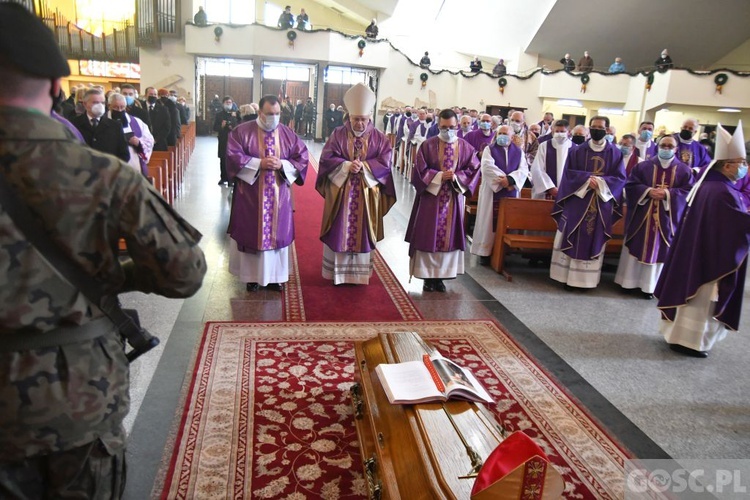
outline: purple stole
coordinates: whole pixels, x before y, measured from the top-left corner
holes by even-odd
[[[545,162],[546,173],[556,185],[558,181],[557,172],[557,150],[553,147],[553,143],[549,142],[547,146]]]
[[[362,174],[349,172],[347,194],[345,198],[347,205],[345,212],[345,234],[346,238],[344,251],[348,253],[362,253],[371,250],[363,245],[362,230],[362,223],[366,218],[362,216],[362,212],[366,207],[361,187],[362,183]],[[349,138],[347,150],[349,158],[353,160],[358,160],[367,156],[367,142],[365,137],[357,137],[352,134],[347,134]]]
[[[391,131],[391,134],[395,134],[396,132],[396,130],[394,126],[396,119],[396,118],[400,118],[400,116],[397,117],[394,113],[389,119],[389,123]]]
[[[508,159],[506,164],[506,156],[503,148],[495,144],[490,146],[490,152],[496,166],[500,169],[507,175],[517,170],[519,166],[522,152],[518,147],[513,144],[509,144],[507,153]],[[517,190],[502,189],[493,194],[493,200],[496,205],[502,197],[518,197],[521,191]]]
[[[140,151],[137,151],[138,158],[141,166],[141,174],[148,178],[148,168],[146,159],[143,151],[143,147],[140,145]],[[134,116],[130,116],[130,127],[133,132],[134,136],[140,139],[142,135],[142,130]]]
[[[438,193],[438,213],[437,228],[436,251],[445,252],[451,250],[453,239],[452,230],[455,225],[451,217],[454,212],[453,204],[456,202],[456,198],[453,194],[453,187],[451,182],[443,182]],[[458,141],[451,143],[447,143],[439,140],[438,155],[441,172],[449,170],[455,171],[458,159]]]
[[[638,155],[638,151],[635,147],[634,150],[630,157],[628,162],[626,165],[626,177],[630,177],[630,175],[635,166],[639,163],[640,159]]]
[[[259,250],[263,251],[277,249],[276,229],[278,225],[279,180],[275,170],[261,170],[257,178],[259,197],[259,211],[258,232]],[[278,127],[269,133],[258,127],[258,147],[261,154],[261,159],[273,156],[280,159],[280,145]]]

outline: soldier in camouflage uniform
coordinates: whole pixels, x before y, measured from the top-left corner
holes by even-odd
[[[4,210],[0,209],[0,472],[0,498],[121,498],[125,480],[123,419],[129,410],[129,372],[120,335],[102,312],[56,272],[25,238]],[[119,159],[81,146],[64,126],[48,117],[53,97],[59,93],[61,77],[70,73],[51,33],[40,20],[15,3],[0,3],[0,132],[0,172],[60,248],[86,272],[115,293],[137,290],[172,297],[187,297],[198,291],[207,267],[198,243],[200,234],[172,210],[140,174]],[[119,238],[125,238],[132,262],[121,266],[117,251]]]

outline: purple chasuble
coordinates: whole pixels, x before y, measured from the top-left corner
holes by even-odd
[[[410,243],[409,255],[413,256],[417,250],[427,252],[449,252],[457,250],[465,250],[465,234],[463,224],[464,198],[456,184],[456,180],[466,187],[469,196],[473,193],[479,180],[479,162],[476,157],[474,148],[464,140],[458,139],[452,143],[447,143],[436,137],[425,140],[419,149],[412,174],[411,181],[416,190],[416,196],[407,228],[405,240]],[[452,170],[455,176],[454,181],[441,183],[437,196],[427,191],[437,172]]]
[[[252,160],[273,156],[290,162],[299,173],[295,183],[301,186],[304,182],[308,165],[308,152],[306,147],[293,131],[284,125],[280,125],[269,133],[258,127],[257,121],[249,121],[241,124],[229,133],[227,147],[227,170],[230,180],[236,181],[228,232],[241,252],[254,253],[261,251],[280,249],[290,245],[294,238],[294,228],[291,198],[291,187],[284,178],[283,168],[277,171],[259,169],[255,182],[251,185],[236,175]]]
[[[566,161],[552,214],[563,237],[561,247],[562,251],[573,260],[595,260],[603,251],[606,243],[611,237],[611,226],[622,216],[619,210],[626,178],[621,151],[614,145],[608,142],[600,153],[592,150],[588,141],[578,147],[570,149]],[[605,203],[594,190],[589,189],[581,200],[575,193],[582,187],[587,184],[592,176],[600,177],[605,180],[614,198]]]
[[[474,130],[467,134],[464,138],[476,151],[477,158],[481,161],[481,157],[484,151],[484,148],[489,145],[492,144],[495,136],[494,133],[491,133],[487,136],[485,136],[482,130]]]
[[[705,147],[697,141],[694,140],[688,144],[683,143],[679,138],[679,134],[675,134],[674,137],[677,143],[678,148],[675,156],[683,163],[692,168],[701,169],[711,163],[711,159]]]
[[[319,171],[316,183],[316,190],[326,199],[320,239],[335,252],[358,253],[366,253],[374,250],[376,242],[384,238],[382,218],[396,201],[396,195],[390,167],[392,149],[386,136],[369,122],[362,137],[356,137],[351,130],[350,122],[343,126],[336,129],[329,138],[321,154]],[[339,188],[332,183],[329,177],[344,161],[360,160],[378,182],[377,186],[369,187],[363,173],[349,173],[344,185]]]
[[[659,158],[651,158],[635,166],[625,186],[626,197],[629,201],[625,227],[625,243],[630,254],[641,263],[652,264],[664,262],[676,230],[685,208],[687,195],[693,183],[692,171],[686,165],[674,159],[668,168],[662,168]],[[646,195],[646,204],[637,203],[649,188],[664,188],[669,190],[669,210],[665,210],[664,201],[652,199]]]
[[[701,286],[718,280],[718,299],[712,316],[732,330],[738,330],[742,303],[748,251],[750,247],[750,215],[735,184],[720,172],[709,171],[697,192],[691,207],[687,208],[672,244],[654,293],[659,299],[658,306],[664,319],[674,321],[678,307],[687,304]]]
[[[506,154],[504,148],[496,144],[490,145],[490,153],[494,161],[495,165],[507,175],[518,170],[520,163],[522,152],[520,148],[511,143],[507,149],[507,154],[508,158],[506,164]],[[520,196],[520,189],[501,189],[493,194],[493,201],[497,204],[501,198],[509,197],[515,198]]]

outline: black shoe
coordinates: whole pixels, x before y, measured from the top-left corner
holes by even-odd
[[[259,290],[259,285],[260,284],[252,282],[254,283],[247,283],[246,286],[246,290],[249,292],[254,292]]]
[[[480,256],[479,263],[480,261],[480,265],[486,266],[491,264],[491,257],[489,256]]]
[[[439,279],[435,280],[434,281],[434,290],[438,292],[446,292],[446,287],[443,281]]]
[[[435,289],[435,285],[432,279],[425,279],[424,282],[423,287],[423,291],[430,292],[434,291]]]
[[[274,291],[279,291],[279,292],[283,290],[283,284],[279,283],[270,283],[265,287],[269,290]]]
[[[655,296],[651,293],[643,292],[643,298],[647,300],[652,300],[654,297]]]
[[[218,183],[219,186],[225,186],[227,183],[227,181],[225,180],[220,180]]]
[[[708,351],[699,351],[677,344],[669,344],[669,348],[675,352],[688,356],[692,357],[701,358],[708,358]]]

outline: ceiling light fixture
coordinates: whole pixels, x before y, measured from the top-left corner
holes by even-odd
[[[720,112],[731,113],[739,113],[743,111],[741,109],[733,108],[720,108],[716,111]]]

